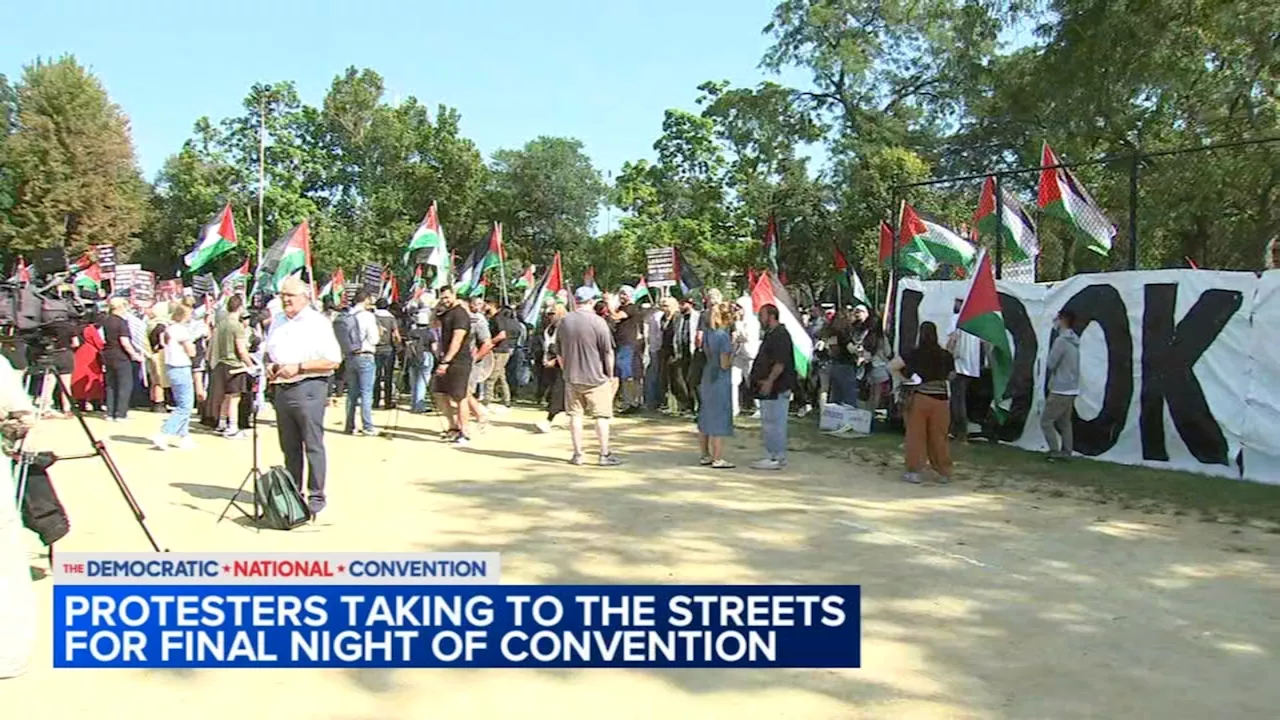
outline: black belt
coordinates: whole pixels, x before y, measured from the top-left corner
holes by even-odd
[[[373,355],[376,353],[372,351],[357,351],[359,352],[354,352],[353,355]]]

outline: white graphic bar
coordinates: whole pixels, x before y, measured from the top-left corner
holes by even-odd
[[[500,580],[500,554],[495,552],[389,553],[82,553],[66,552],[55,555],[55,581],[61,584],[134,585],[454,585],[495,584]]]

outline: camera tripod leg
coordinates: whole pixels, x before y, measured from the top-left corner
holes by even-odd
[[[252,452],[252,466],[222,511],[215,523],[219,523],[225,519],[232,506],[251,522],[256,532],[261,532],[262,509],[260,505],[259,484],[261,473],[259,466],[258,445],[258,409],[256,403],[250,416]],[[252,514],[240,504],[239,499],[249,482],[252,481],[253,510]]]
[[[72,402],[72,413],[77,420],[84,434],[89,440],[94,453],[76,456],[61,456],[56,459],[63,460],[85,459],[96,456],[102,460],[117,487],[133,515],[136,522],[154,551],[163,552],[146,523],[146,517],[103,442],[95,437],[84,418],[82,411]],[[53,367],[46,367],[43,371],[42,383],[53,383],[53,387],[68,399],[72,397],[69,389]],[[54,392],[42,393],[40,405],[37,409],[37,422],[40,422],[40,416],[49,409],[54,396]],[[51,545],[50,550],[50,562],[52,563],[53,550]]]

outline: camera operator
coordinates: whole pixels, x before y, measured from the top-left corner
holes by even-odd
[[[36,618],[36,604],[23,537],[21,519],[15,501],[16,493],[11,464],[7,461],[17,440],[25,436],[34,421],[34,408],[23,387],[21,376],[7,360],[0,359],[0,430],[3,436],[4,478],[0,483],[0,678],[15,677],[24,673],[31,656],[35,638]]]
[[[46,417],[55,418],[65,418],[72,413],[72,399],[69,395],[75,364],[75,349],[79,344],[80,326],[76,321],[70,319],[53,321],[48,327],[47,336],[50,340],[48,360],[52,365],[67,392],[58,391],[57,406],[60,410],[55,410],[54,396],[57,386],[53,381],[47,381],[42,389],[40,406],[49,408]]]

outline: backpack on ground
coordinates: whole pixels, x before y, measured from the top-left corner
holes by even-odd
[[[341,312],[333,320],[334,332],[344,358],[350,357],[360,351],[362,344],[362,337],[360,328],[354,313],[348,312]]]
[[[287,469],[281,466],[274,466],[261,475],[257,484],[258,502],[262,513],[261,520],[263,528],[279,530],[289,530],[305,524],[312,519],[312,514],[301,493],[299,486]]]

